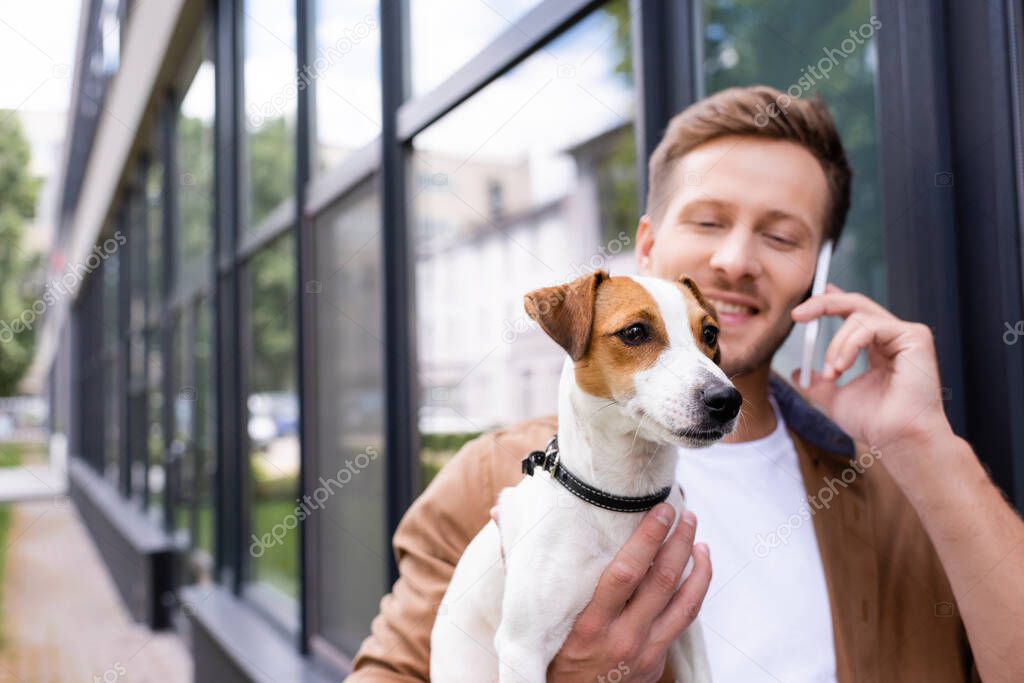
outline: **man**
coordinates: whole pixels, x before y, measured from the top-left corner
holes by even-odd
[[[673,680],[665,665],[665,647],[700,614],[715,681],[907,681],[1024,680],[1024,525],[988,477],[969,445],[953,433],[944,414],[934,344],[927,326],[901,321],[865,296],[830,287],[824,295],[806,300],[822,241],[839,237],[849,207],[851,175],[833,120],[821,102],[796,100],[782,108],[782,94],[772,88],[727,89],[677,114],[651,158],[647,213],[638,222],[636,257],[640,273],[673,279],[685,272],[694,278],[721,314],[722,366],[744,396],[741,427],[724,444],[680,454],[680,478],[694,513],[666,540],[673,513],[665,504],[652,509],[609,567],[549,671],[549,681]],[[556,426],[549,417],[486,435],[466,445],[409,510],[393,539],[401,574],[356,658],[352,682],[428,680],[429,634],[448,580],[465,545],[484,524],[500,489],[519,481],[521,457],[544,444]],[[794,324],[827,315],[846,318],[826,351],[825,364],[803,396],[771,372],[771,359]],[[840,387],[837,382],[863,349],[868,353],[869,371]],[[692,553],[696,568],[676,592],[675,585]]]

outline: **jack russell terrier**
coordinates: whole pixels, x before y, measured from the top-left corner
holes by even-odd
[[[469,543],[455,569],[432,630],[430,672],[435,683],[495,681],[543,683],[549,665],[562,646],[576,618],[591,599],[604,569],[639,525],[643,512],[666,500],[681,514],[684,503],[679,487],[674,485],[678,447],[706,447],[734,430],[742,398],[719,366],[718,315],[689,277],[676,282],[646,277],[612,277],[600,270],[564,285],[540,289],[525,295],[525,310],[568,354],[559,383],[557,433],[544,451],[534,451],[522,463],[525,476],[518,485],[502,490],[497,504],[501,530],[492,520]],[[671,646],[667,659],[676,675],[688,683],[711,681],[700,624],[695,620]],[[692,570],[692,558],[683,577]]]

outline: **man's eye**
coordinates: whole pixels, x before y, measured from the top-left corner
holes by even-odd
[[[794,241],[782,236],[773,234],[769,234],[768,236],[770,240],[782,246],[790,247],[797,245]]]
[[[701,221],[697,223],[700,227],[707,228],[718,228],[722,225],[719,223],[708,221]]]
[[[615,334],[627,345],[634,346],[639,345],[647,341],[651,335],[649,329],[644,323],[634,323],[624,328]]]
[[[704,325],[702,332],[702,337],[705,344],[709,347],[714,347],[717,342],[719,330],[712,325]]]

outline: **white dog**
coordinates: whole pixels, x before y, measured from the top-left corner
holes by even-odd
[[[469,544],[457,566],[438,612],[431,639],[431,680],[441,683],[493,681],[543,683],[550,662],[561,648],[577,616],[590,601],[603,570],[636,529],[644,511],[667,499],[680,514],[684,503],[675,479],[678,445],[702,448],[733,431],[742,398],[717,364],[719,359],[717,315],[688,277],[675,282],[643,277],[610,277],[602,270],[564,285],[533,291],[524,298],[528,314],[569,354],[560,379],[558,432],[545,452],[534,452],[524,462],[525,478],[499,495],[500,530],[490,521]],[[711,681],[700,624],[695,621],[671,647],[668,660],[675,674],[688,683]]]

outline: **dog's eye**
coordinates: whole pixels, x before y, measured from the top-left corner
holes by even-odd
[[[712,325],[704,325],[702,332],[702,337],[705,344],[710,347],[714,347],[717,342],[719,330]]]
[[[634,323],[624,328],[615,334],[627,345],[638,345],[647,341],[650,335],[648,327],[642,323]]]

